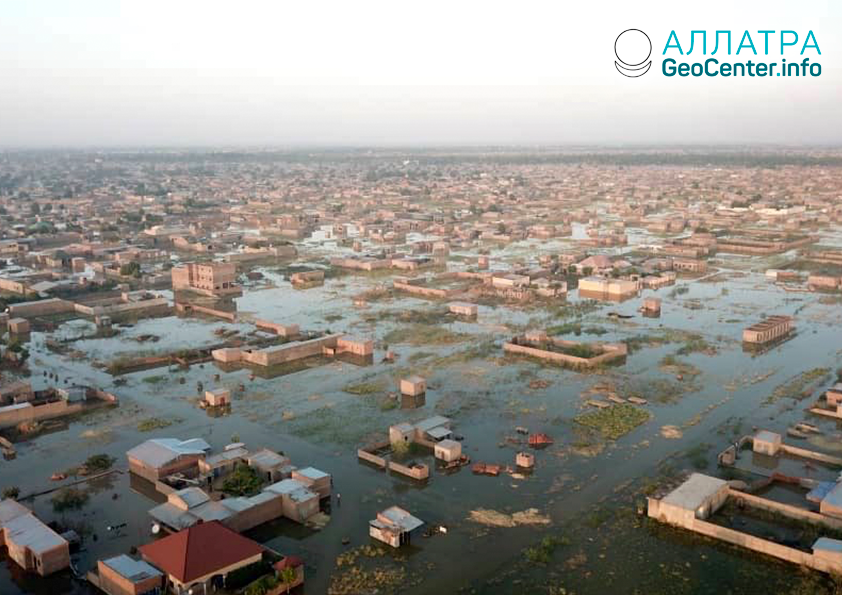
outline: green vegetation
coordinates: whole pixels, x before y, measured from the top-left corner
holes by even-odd
[[[386,411],[390,411],[396,409],[398,406],[398,402],[394,399],[388,398],[383,401],[380,406],[380,410],[385,412]]]
[[[388,344],[433,345],[440,345],[453,344],[465,341],[469,339],[469,335],[453,332],[448,329],[434,326],[429,326],[421,324],[411,324],[406,326],[393,330],[388,333],[383,337],[383,341]]]
[[[711,355],[716,354],[716,346],[710,343],[699,333],[690,332],[676,329],[664,329],[645,335],[641,334],[628,337],[625,341],[630,354],[645,347],[653,347],[676,343],[685,343],[682,347],[676,351],[676,355],[683,356],[699,352]]]
[[[176,421],[152,417],[138,422],[137,429],[141,432],[149,432],[158,429],[162,429],[171,426]]]
[[[16,486],[7,486],[2,491],[2,499],[11,499],[15,500],[19,497],[20,493],[20,489]]]
[[[559,545],[569,545],[569,540],[565,538],[558,538],[551,536],[546,536],[535,546],[529,547],[524,550],[524,554],[527,560],[532,563],[547,565],[551,560],[551,556]]]
[[[589,359],[602,354],[602,351],[588,344],[578,344],[570,346],[563,346],[555,345],[554,349],[564,354],[585,359]]]
[[[265,575],[248,585],[244,590],[244,595],[265,595],[277,587],[279,581],[273,575],[269,574],[270,575]]]
[[[582,334],[599,335],[607,334],[608,330],[598,326],[583,327],[581,322],[570,322],[564,324],[551,326],[546,329],[547,334],[550,336],[556,336],[570,334],[574,334],[578,336]]]
[[[117,460],[113,457],[106,454],[97,454],[89,457],[84,464],[84,468],[90,473],[100,473],[109,470]]]
[[[383,392],[385,388],[382,381],[375,381],[373,382],[361,382],[359,383],[346,385],[342,390],[347,393],[355,395],[369,395]]]
[[[705,470],[708,466],[709,462],[707,454],[712,447],[710,444],[702,443],[688,450],[684,453],[684,457],[691,463],[696,470]]]
[[[773,393],[763,402],[766,404],[771,404],[783,398],[790,398],[798,400],[802,400],[810,396],[819,384],[823,382],[831,372],[831,368],[814,368],[801,373],[789,379],[785,382],[774,389]]]
[[[54,511],[58,513],[70,510],[77,510],[82,508],[87,502],[89,498],[87,493],[76,488],[68,487],[58,491],[51,499]]]
[[[701,370],[695,366],[677,358],[675,355],[666,355],[660,362],[661,367],[668,369],[666,371],[673,372],[682,376],[691,377],[701,374]]]
[[[141,268],[139,262],[135,261],[132,261],[126,264],[125,264],[120,267],[120,275],[125,276],[130,276],[136,278],[141,278]]]
[[[573,419],[579,424],[599,430],[605,438],[616,440],[650,419],[650,413],[644,409],[628,404],[618,404],[605,409],[596,410],[581,414]]]
[[[421,360],[426,358],[433,357],[436,355],[434,352],[424,351],[418,351],[413,353],[409,356],[407,361],[410,363],[415,363]]]
[[[257,472],[247,464],[240,464],[236,468],[223,482],[222,491],[229,496],[251,496],[257,494],[262,486],[263,482]]]

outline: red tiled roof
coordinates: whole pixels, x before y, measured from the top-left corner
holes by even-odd
[[[263,552],[263,548],[259,544],[232,531],[216,521],[199,524],[140,547],[139,551],[145,559],[182,583],[187,583],[252,557]]]

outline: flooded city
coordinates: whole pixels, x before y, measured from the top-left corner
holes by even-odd
[[[842,561],[842,500],[835,496],[842,464],[842,349],[837,343],[842,314],[842,155],[834,152],[420,151],[353,152],[26,152],[0,155],[3,360],[0,387],[0,489],[0,591],[5,595],[112,592],[119,577],[143,593],[171,587],[175,593],[411,593],[678,594],[755,592],[833,594]]]

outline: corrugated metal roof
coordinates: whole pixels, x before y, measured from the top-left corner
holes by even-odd
[[[211,447],[203,439],[193,439],[185,441],[168,438],[160,438],[148,440],[128,451],[127,456],[134,458],[154,468],[161,467],[181,456],[205,454]]]
[[[150,578],[164,576],[161,572],[149,564],[143,561],[134,559],[124,554],[103,561],[103,563],[123,577],[131,582],[136,583],[146,580]]]

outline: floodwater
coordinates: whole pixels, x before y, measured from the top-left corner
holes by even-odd
[[[251,325],[200,318],[145,319],[109,338],[80,338],[70,343],[74,356],[49,351],[44,333],[32,333],[30,366],[35,389],[54,384],[42,372],[56,372],[59,380],[100,386],[120,396],[119,408],[100,410],[72,421],[64,428],[17,445],[17,459],[0,462],[0,486],[15,485],[25,494],[55,486],[49,476],[102,452],[118,458],[117,469],[126,469],[125,451],[151,437],[204,438],[217,450],[233,440],[286,452],[297,466],[314,466],[331,474],[342,505],[332,502],[328,526],[316,531],[282,520],[248,534],[278,551],[302,556],[307,564],[305,593],[326,593],[332,581],[338,593],[347,568],[335,568],[337,556],[369,543],[367,523],[379,510],[397,504],[432,526],[447,526],[447,534],[413,538],[411,547],[357,560],[364,569],[399,569],[399,581],[381,586],[380,593],[742,593],[783,591],[816,579],[786,565],[654,524],[636,514],[650,488],[689,470],[715,471],[716,454],[737,437],[760,427],[783,433],[790,424],[805,419],[804,407],[832,382],[841,359],[837,328],[842,316],[838,301],[817,294],[788,292],[767,282],[762,272],[778,260],[725,256],[717,257],[706,280],[680,279],[677,285],[643,293],[663,298],[661,318],[644,318],[636,312],[641,300],[586,305],[573,317],[570,309],[483,305],[475,322],[448,317],[443,303],[399,296],[355,308],[353,296],[390,279],[387,275],[345,275],[328,279],[323,286],[297,291],[273,268],[262,269],[269,284],[247,290],[237,303],[240,314],[297,325],[306,330],[329,330],[377,340],[378,348],[371,366],[330,360],[271,378],[251,377],[248,369],[225,371],[210,362],[182,371],[160,368],[123,375],[123,386],[92,363],[214,344],[218,327],[248,333]],[[450,416],[471,460],[513,465],[516,452],[526,446],[511,443],[517,425],[553,436],[555,444],[536,453],[536,470],[527,476],[475,476],[468,467],[449,474],[433,469],[429,483],[421,485],[358,463],[355,449],[396,422],[419,420],[434,414]],[[54,514],[49,494],[25,501],[40,518],[87,535],[74,563],[82,574],[102,558],[126,552],[152,539],[147,511],[156,504],[126,472],[87,484],[90,499],[80,512]],[[625,364],[584,374],[502,354],[502,341],[528,328],[543,328],[580,322],[580,340],[635,340]],[[613,442],[585,432],[573,419],[587,409],[583,392],[599,384],[649,399],[650,420]],[[745,353],[740,342],[742,328],[771,313],[796,315],[797,334],[764,354]],[[0,593],[83,593],[88,587],[64,574],[47,580],[20,576],[8,562],[0,567]],[[426,376],[429,386],[424,406],[410,411],[389,405],[386,393],[396,390],[398,378],[415,372]],[[236,391],[230,414],[213,418],[197,407],[199,381],[205,388],[246,386],[243,395]],[[533,507],[548,523],[495,528],[470,519],[472,511],[487,509],[510,515]],[[776,395],[775,389],[806,370],[828,368],[807,401]],[[839,455],[841,431],[833,420],[808,417],[824,431],[808,447]],[[532,261],[546,245],[525,241],[491,252],[492,261]],[[91,324],[70,320],[54,333],[63,339],[95,332]],[[314,243],[300,260],[315,262],[334,251],[331,245]],[[173,422],[171,426],[141,433],[137,423],[151,417]],[[362,382],[380,387],[372,394],[354,395],[342,389]],[[395,363],[381,362],[384,341],[400,356]],[[553,537],[545,558],[534,554],[543,538]],[[671,354],[683,365],[679,373],[661,361]],[[406,323],[405,313],[428,314],[421,322]],[[662,427],[675,425],[681,438],[665,437]],[[609,311],[632,316],[629,320],[608,317]],[[159,337],[158,341],[135,341],[146,334]],[[566,304],[581,303],[573,291]],[[646,233],[629,234],[645,244]]]

